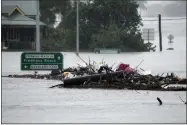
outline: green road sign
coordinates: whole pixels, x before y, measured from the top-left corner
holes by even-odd
[[[21,58],[21,70],[48,70],[59,69],[63,69],[63,55],[60,53],[43,53],[45,52],[40,53],[34,52],[30,53],[28,52],[24,52],[26,53],[22,53]]]

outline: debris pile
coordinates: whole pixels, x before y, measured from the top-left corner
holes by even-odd
[[[87,63],[79,57],[86,65],[84,65],[78,64],[78,66],[69,68],[62,70],[52,70],[50,74],[42,75],[38,75],[36,71],[33,75],[10,75],[7,77],[20,78],[28,78],[52,80],[62,80],[63,82],[64,83],[58,85],[52,86],[49,88],[59,87],[59,88],[63,87],[68,88],[94,88],[115,89],[125,89],[146,90],[165,90],[170,91],[168,90],[175,91],[186,91],[186,79],[180,78],[174,75],[174,73],[168,74],[165,76],[161,75],[157,75],[153,76],[150,71],[146,71],[141,68],[138,71],[138,67],[143,61],[137,66],[133,68],[128,64],[121,63],[111,65],[113,66],[109,66],[103,61],[100,63],[96,63],[95,61]],[[185,85],[185,87],[183,86],[170,86],[171,84],[178,85]]]
[[[186,87],[181,86],[175,87],[176,86],[171,87],[168,85],[175,84],[186,84],[186,79],[178,79],[177,76],[176,78],[172,72],[170,76],[168,73],[168,75],[164,77],[156,75],[157,76],[154,76],[150,74],[146,75],[142,75],[136,72],[126,72],[122,70],[123,71],[117,71],[113,72],[109,70],[105,67],[106,73],[94,74],[86,76],[82,76],[70,78],[66,78],[62,81],[64,81],[64,83],[60,85],[67,88],[104,88],[111,89],[109,88],[118,89],[127,89],[146,90],[175,90],[177,91],[181,90],[186,90]]]

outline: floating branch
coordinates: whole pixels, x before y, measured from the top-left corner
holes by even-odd
[[[162,105],[162,102],[160,98],[158,96],[157,99],[158,100],[160,105]]]

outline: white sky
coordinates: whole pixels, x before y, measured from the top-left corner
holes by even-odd
[[[166,5],[174,2],[176,1],[147,1],[147,4],[145,5],[149,5],[147,6],[154,4],[159,4]]]
[[[141,11],[141,15],[143,16],[147,16],[148,12],[149,14],[149,8],[148,10],[149,6],[156,4],[160,4],[164,6],[175,2],[177,1],[146,1],[148,2],[144,5],[147,7],[147,10],[145,10]],[[156,9],[155,11],[157,11]]]

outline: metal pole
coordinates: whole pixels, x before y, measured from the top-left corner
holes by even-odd
[[[148,44],[149,42],[149,28],[148,30]],[[150,47],[149,48],[150,50]]]
[[[81,1],[77,0],[76,0],[77,4],[77,12],[76,25],[77,26],[76,31],[76,53],[78,57],[79,55],[79,2]]]
[[[162,50],[162,36],[161,23],[161,14],[157,15],[159,16],[159,39],[160,49],[160,53]]]
[[[148,30],[148,44],[149,42],[149,28]]]
[[[39,7],[39,0],[37,0],[37,9],[36,22],[36,51],[39,52],[40,52],[40,20]]]

